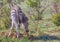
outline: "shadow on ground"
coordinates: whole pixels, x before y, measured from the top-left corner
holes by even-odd
[[[43,41],[52,40],[60,40],[60,38],[56,36],[52,36],[46,35],[43,35],[41,36],[36,37],[32,36],[28,39],[33,40],[45,40]]]

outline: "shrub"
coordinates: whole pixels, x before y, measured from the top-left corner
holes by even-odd
[[[10,11],[8,7],[4,7],[6,8],[3,8],[3,14],[0,14],[0,16],[2,16],[0,19],[0,29],[8,29],[9,28],[11,23],[9,22],[11,21],[10,18]]]
[[[52,20],[54,21],[52,22],[58,26],[60,26],[60,13],[54,15]]]

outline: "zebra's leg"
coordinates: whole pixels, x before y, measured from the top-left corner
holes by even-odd
[[[29,35],[28,31],[29,32],[28,26],[28,22],[24,22],[23,25],[24,25],[25,33],[25,35],[26,33],[28,37]]]
[[[20,34],[20,24],[16,22],[15,21],[15,25],[17,32],[17,38],[19,38]]]
[[[8,36],[10,36],[12,34],[14,27],[14,25],[13,20],[11,26]]]

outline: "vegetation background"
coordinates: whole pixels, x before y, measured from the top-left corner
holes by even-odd
[[[8,32],[10,28],[11,24],[11,20],[10,15],[11,5],[15,2],[17,2],[21,8],[22,10],[28,18],[29,20],[29,26],[28,26],[30,33],[29,31],[30,35],[34,35],[36,38],[27,39],[29,38],[27,37],[23,37],[25,38],[19,39],[15,38],[14,40],[14,38],[4,37],[1,36],[0,39],[1,42],[60,42],[60,0],[0,0],[0,32],[6,32]],[[22,33],[24,33],[24,29],[22,25],[21,24],[20,31]],[[0,35],[2,34],[0,33]],[[45,35],[46,34],[48,35]],[[52,36],[51,37],[51,35],[52,35]]]

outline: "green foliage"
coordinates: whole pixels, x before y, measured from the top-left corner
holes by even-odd
[[[10,12],[8,11],[10,11],[8,7],[6,7],[2,10],[3,12],[3,14],[0,14],[0,16],[2,16],[0,20],[0,29],[6,29],[10,27],[10,20],[11,22],[10,17]]]
[[[7,2],[7,0],[3,0],[3,4],[6,4]]]
[[[53,16],[53,20],[54,24],[56,24],[58,27],[60,24],[60,13],[57,14]]]
[[[38,3],[37,2],[36,0],[28,0],[26,3],[31,7],[36,7]]]
[[[0,35],[0,42],[30,42],[28,38],[29,37],[25,37],[21,39],[20,37],[20,39],[16,38],[15,39],[8,37],[1,37]]]
[[[60,0],[55,0],[55,2],[60,2]]]
[[[40,13],[40,9],[42,0],[27,0],[26,4],[27,2],[27,6],[28,5],[33,8],[37,10],[36,11],[38,14],[37,20],[41,20],[42,18],[42,13],[44,12],[44,8],[42,12],[42,9]]]
[[[35,15],[31,16],[31,20],[35,21],[36,20],[38,19],[38,14],[33,14]]]

